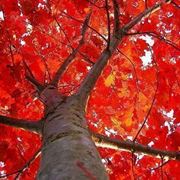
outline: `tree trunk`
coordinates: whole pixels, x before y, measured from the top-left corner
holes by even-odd
[[[61,101],[54,109],[52,103],[50,108],[54,110],[50,110],[46,116],[42,134],[43,136],[43,141],[42,156],[41,163],[37,179],[42,180],[84,180],[88,179],[95,180],[104,180],[108,179],[108,177],[103,164],[93,141],[92,140],[87,127],[86,120],[84,117],[84,112],[79,99],[76,95],[71,97],[67,97],[64,101]]]

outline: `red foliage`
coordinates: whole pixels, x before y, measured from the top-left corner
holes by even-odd
[[[145,119],[146,123],[137,139],[139,143],[166,150],[178,151],[180,147],[180,79],[179,42],[179,21],[178,0],[173,3],[163,6],[161,10],[153,13],[136,25],[130,33],[138,32],[134,35],[127,35],[119,46],[120,52],[115,53],[101,75],[89,99],[87,110],[87,117],[90,128],[96,132],[120,139],[133,139]],[[98,35],[97,31],[104,37],[108,37],[106,13],[104,7],[104,1],[100,0],[94,5],[86,0],[52,0],[48,1],[42,0],[0,0],[0,7],[0,55],[0,114],[16,118],[24,118],[38,120],[43,116],[43,105],[33,97],[34,89],[25,78],[26,71],[24,65],[25,61],[35,77],[42,83],[47,83],[72,50],[70,46],[75,48],[78,44],[81,37],[80,30],[82,21],[88,12],[93,11],[89,25],[94,29],[89,29],[86,34],[85,43],[80,51],[94,63],[106,45],[102,37]],[[179,162],[171,161],[160,168],[161,163],[159,159],[138,154],[134,155],[126,152],[118,152],[113,150],[100,148],[99,151],[109,174],[111,180],[136,179],[160,179],[163,171],[163,179],[180,179],[179,168]],[[0,174],[7,173],[12,173],[20,169],[33,155],[41,145],[40,138],[36,135],[0,124]],[[78,54],[75,59],[70,65],[60,81],[59,88],[62,93],[69,95],[75,92],[90,69],[93,65],[86,61],[82,54]],[[143,0],[133,0],[127,1],[117,0],[120,5],[120,16],[121,26],[127,23],[145,9],[145,4]],[[19,177],[26,180],[34,179],[40,159],[36,159]],[[111,2],[109,9],[111,16],[111,27],[113,27],[113,10]],[[146,2],[149,8],[159,1],[151,0]],[[79,163],[78,166],[85,171],[83,165]],[[147,34],[140,34],[139,32],[148,32]],[[15,176],[8,176],[9,180]]]

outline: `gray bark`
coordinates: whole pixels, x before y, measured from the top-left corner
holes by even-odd
[[[49,112],[46,116],[44,125],[42,133],[43,137],[42,157],[39,171],[37,179],[42,180],[81,180],[92,179],[104,180],[108,179],[108,177],[103,164],[94,143],[91,138],[88,129],[84,115],[83,109],[80,100],[79,96],[68,97],[62,101],[52,110],[52,103],[50,109],[47,106],[46,112]]]

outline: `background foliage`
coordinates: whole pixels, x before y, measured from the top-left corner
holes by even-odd
[[[179,30],[179,19],[180,15],[178,1],[174,1],[168,4],[164,4],[161,9],[145,18],[126,35],[103,72],[96,85],[90,97],[87,109],[87,118],[90,129],[99,133],[124,140],[131,139],[148,146],[167,150],[178,151],[180,146],[180,91]],[[41,83],[48,83],[58,68],[65,59],[78,44],[81,37],[81,25],[87,14],[92,11],[88,32],[86,34],[85,42],[74,60],[63,75],[59,83],[59,91],[66,95],[70,95],[75,92],[107,44],[104,39],[108,37],[106,10],[104,6],[104,1],[70,0],[0,0],[0,7],[0,106],[0,114],[12,117],[39,120],[43,114],[43,107],[41,103],[36,97],[36,91],[25,77],[27,66]],[[98,148],[111,179],[128,179],[132,178],[151,179],[161,177],[165,179],[180,179],[179,162],[173,160],[165,162],[169,159],[146,156],[142,154]],[[0,125],[0,175],[6,175],[8,179],[13,179],[18,174],[7,176],[15,172],[22,172],[20,179],[34,179],[39,163],[39,157],[22,169],[36,151],[40,148],[41,144],[39,135],[3,125]],[[120,7],[120,25],[123,26],[146,8],[154,5],[158,0],[150,0],[146,1],[140,0],[118,0]],[[112,2],[109,1],[110,28],[113,28],[113,13]]]

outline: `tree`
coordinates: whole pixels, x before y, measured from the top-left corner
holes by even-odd
[[[0,9],[1,36],[0,87],[0,176],[6,179],[35,179],[38,167],[37,179],[108,179],[108,174],[111,179],[179,179],[179,161],[180,129],[179,125],[180,109],[180,94],[179,81],[180,67],[178,58],[179,52],[179,6],[177,1],[165,0],[158,1],[154,0],[124,1],[116,0],[7,0],[1,2]],[[40,153],[41,160],[39,165]]]

